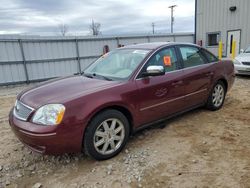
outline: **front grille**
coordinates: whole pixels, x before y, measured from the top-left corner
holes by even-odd
[[[242,62],[243,65],[249,65],[250,67],[250,62]]]
[[[248,71],[238,70],[239,75],[240,74],[243,74],[250,75],[250,71]]]
[[[15,104],[14,111],[14,113],[15,117],[21,120],[26,121],[34,109],[24,104],[17,100]]]

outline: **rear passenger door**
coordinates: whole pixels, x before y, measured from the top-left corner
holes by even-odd
[[[214,73],[207,59],[201,51],[202,49],[195,46],[179,46],[179,53],[182,59],[183,77],[185,88],[185,102],[186,108],[191,108],[206,102],[208,95],[208,90],[211,83],[211,79]]]

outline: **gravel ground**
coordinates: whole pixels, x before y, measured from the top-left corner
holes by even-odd
[[[223,108],[219,111],[215,112],[211,112],[201,108],[185,114],[181,116],[168,121],[165,128],[157,128],[157,126],[147,129],[133,136],[121,154],[114,158],[106,161],[99,162],[89,158],[82,154],[69,154],[61,156],[42,156],[32,152],[22,145],[14,135],[9,127],[7,118],[9,110],[14,103],[16,94],[28,86],[2,87],[0,89],[0,187],[32,187],[36,188],[45,187],[91,187],[95,188],[102,187],[112,188],[127,187],[135,188],[140,187],[232,187],[250,187],[250,77],[238,77],[233,88],[228,94]]]

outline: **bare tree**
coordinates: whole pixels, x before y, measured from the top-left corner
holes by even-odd
[[[89,25],[90,29],[90,30],[92,34],[92,35],[96,36],[101,34],[100,30],[101,26],[101,24],[96,22],[95,23],[93,19],[92,22],[90,26]]]
[[[68,26],[69,25],[63,24],[59,24],[58,28],[59,26],[59,30],[61,34],[63,37],[67,35],[65,34],[67,34],[69,29]]]

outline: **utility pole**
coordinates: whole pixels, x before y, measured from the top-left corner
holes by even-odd
[[[95,31],[94,28],[95,28],[94,24],[95,26],[94,21],[92,18],[92,26],[91,26],[93,29],[93,35],[95,35]]]
[[[152,26],[152,33],[155,34],[155,23],[153,21]]]
[[[173,12],[175,7],[177,7],[177,5],[174,5],[167,7],[171,9],[171,33],[173,33],[173,31],[174,19]]]

